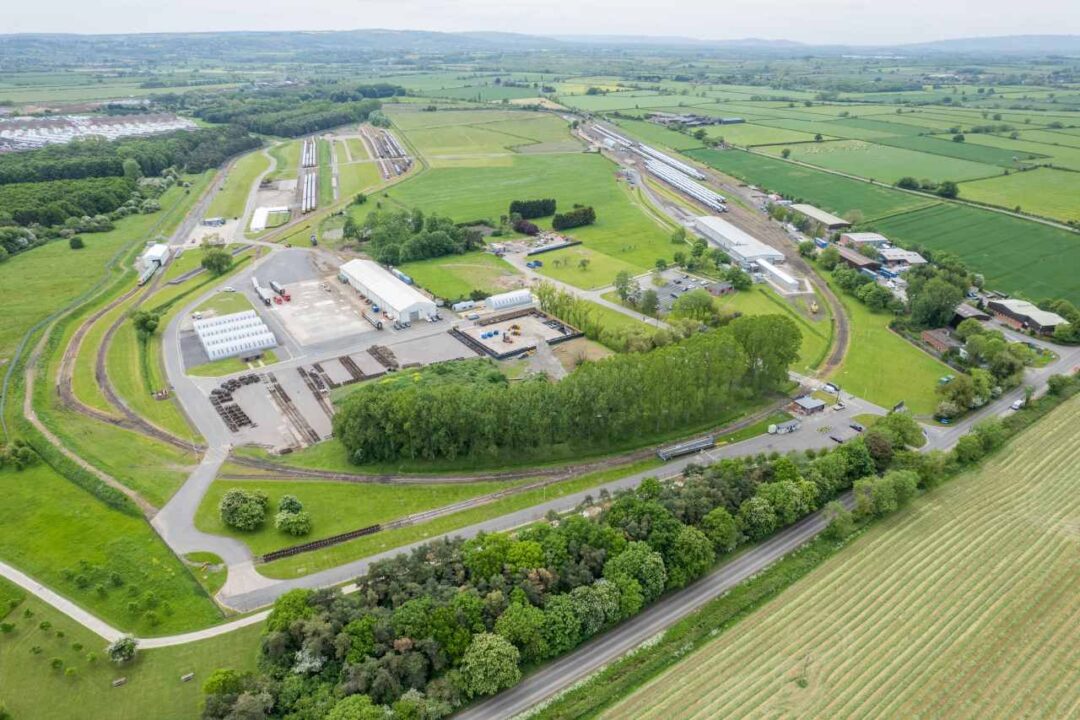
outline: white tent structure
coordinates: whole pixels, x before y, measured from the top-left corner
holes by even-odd
[[[195,321],[194,328],[208,356],[211,361],[230,357],[255,355],[278,344],[275,336],[254,310],[241,312]]]
[[[521,289],[490,296],[486,301],[486,306],[491,310],[502,310],[532,304],[534,299],[531,293],[528,289]]]
[[[368,298],[392,319],[406,321],[415,321],[434,317],[437,312],[435,302],[396,277],[376,262],[368,260],[355,259],[349,261],[340,267],[340,274],[357,292]]]

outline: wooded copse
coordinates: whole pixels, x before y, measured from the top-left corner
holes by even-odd
[[[268,619],[263,643],[261,676],[218,670],[208,684],[204,718],[229,718],[245,695],[265,694],[269,717],[343,717],[344,707],[369,707],[372,713],[355,717],[443,718],[474,698],[492,694],[518,683],[523,670],[565,653],[602,631],[634,615],[669,591],[687,586],[746,541],[759,540],[807,515],[858,482],[862,511],[881,515],[901,502],[898,491],[939,470],[939,458],[906,451],[898,471],[877,479],[875,461],[861,439],[816,457],[727,459],[709,467],[689,466],[678,484],[646,479],[637,489],[599,495],[605,510],[592,521],[574,513],[553,522],[538,522],[520,531],[438,541],[372,565],[353,595],[343,595],[336,589],[291,592],[279,598]],[[841,508],[835,511],[838,525],[851,517]]]
[[[549,216],[555,213],[556,209],[556,199],[537,199],[535,200],[515,200],[510,203],[509,208],[509,213],[519,215],[524,219],[532,219]]]
[[[557,231],[593,224],[596,219],[596,214],[594,210],[591,206],[575,206],[575,208],[569,212],[556,214],[553,218],[552,223],[552,228]]]
[[[420,210],[408,210],[392,211],[384,210],[370,213],[361,225],[349,218],[345,221],[344,234],[349,239],[368,243],[366,250],[377,261],[390,265],[451,254],[458,254],[483,246],[483,239],[479,231],[457,225],[449,218],[434,214],[425,216]]]
[[[556,384],[542,378],[518,383],[477,383],[419,384],[401,387],[375,384],[357,389],[343,403],[333,422],[334,435],[344,444],[353,462],[361,463],[403,459],[452,459],[462,457],[494,457],[507,452],[534,452],[562,444],[595,450],[635,440],[642,440],[693,427],[728,413],[743,403],[780,387],[786,380],[787,368],[797,357],[801,336],[791,319],[778,315],[744,316],[727,326],[695,335],[661,349],[586,363]]]

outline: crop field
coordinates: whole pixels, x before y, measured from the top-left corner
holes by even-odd
[[[211,485],[196,514],[196,526],[205,532],[237,538],[247,544],[255,554],[262,554],[285,547],[401,518],[417,512],[448,505],[473,497],[514,486],[515,482],[497,481],[492,482],[394,485],[374,483],[269,480],[222,480]],[[218,505],[224,493],[233,488],[265,491],[271,500],[271,515],[260,529],[252,532],[237,531],[223,524],[218,516]],[[299,498],[312,519],[312,531],[309,536],[298,538],[274,529],[272,515],[281,496],[290,493]]]
[[[423,91],[425,95],[437,97],[466,100],[478,102],[497,102],[505,99],[510,100],[521,98],[535,97],[538,89],[526,87],[506,87],[499,85],[471,85],[467,86],[445,89],[432,89]]]
[[[255,670],[261,623],[207,640],[175,647],[140,651],[135,662],[120,668],[109,662],[104,655],[105,641],[46,604],[34,598],[28,598],[18,605],[8,619],[15,627],[0,643],[0,687],[5,688],[3,701],[13,717],[40,720],[67,720],[73,716],[72,706],[77,703],[79,716],[89,718],[109,717],[118,720],[139,720],[152,717],[156,720],[187,720],[197,715],[202,699],[201,685],[216,668],[229,667],[242,671]],[[123,687],[113,688],[110,682],[121,677],[128,678]],[[50,665],[54,657],[63,662],[62,670],[53,670]],[[189,673],[196,674],[192,682],[181,682],[180,676]],[[41,622],[49,622],[49,630],[40,629]],[[75,671],[72,677],[64,673],[69,667]],[[87,658],[91,652],[97,657],[93,662]],[[40,653],[32,653],[34,647],[42,648]]]
[[[10,505],[0,520],[0,557],[118,627],[144,635],[165,634],[199,628],[219,622],[221,615],[193,578],[142,517],[134,517],[109,508],[42,463],[19,472],[7,469],[0,471],[0,485]],[[108,579],[113,571],[118,574],[123,583],[118,587]],[[89,582],[82,588],[77,582],[81,574]],[[157,625],[146,613],[153,609]]]
[[[740,151],[723,151],[709,149],[686,152],[689,156],[748,183],[755,184],[772,191],[804,200],[832,212],[841,214],[858,209],[868,219],[931,204],[935,201],[926,198],[838,176],[764,156]]]
[[[1017,293],[1036,300],[1048,297],[1063,297],[1080,303],[1080,278],[1076,271],[1080,264],[1080,234],[986,210],[950,204],[940,204],[883,219],[874,223],[875,229],[900,242],[953,252],[985,276],[988,288]]]
[[[561,210],[577,203],[594,206],[597,216],[595,225],[573,229],[567,234],[584,242],[590,262],[582,272],[577,270],[580,258],[570,255],[570,250],[546,254],[543,271],[551,273],[553,263],[546,260],[566,255],[573,257],[573,267],[567,267],[565,273],[568,282],[578,279],[584,288],[609,284],[620,269],[630,269],[638,273],[651,268],[657,258],[670,258],[673,251],[668,232],[645,216],[630,192],[616,181],[614,164],[596,154],[567,154],[563,155],[508,155],[506,166],[442,167],[433,169],[387,190],[388,197],[402,205],[447,215],[460,222],[484,218],[498,219],[513,199],[555,197]],[[550,218],[541,218],[536,222],[543,227],[549,226]]]
[[[1080,173],[1058,170],[1050,168],[1039,168],[1031,171],[1015,173],[1005,176],[963,183],[960,187],[961,197],[979,202],[1006,207],[1018,207],[1024,212],[1063,221],[1080,221]]]
[[[1070,134],[1066,131],[1062,130],[1024,130],[1019,133],[1020,139],[1033,142],[1044,143],[1050,145],[1061,145],[1076,148],[1080,148],[1080,135]]]
[[[792,129],[747,123],[726,125],[715,125],[707,127],[707,135],[711,138],[722,138],[725,143],[743,146],[768,145],[782,143],[799,143],[814,142],[815,134]]]
[[[707,98],[696,98],[688,100],[684,96],[637,92],[619,92],[605,95],[561,95],[557,98],[562,104],[578,109],[588,111],[605,111],[641,108],[653,108],[677,106],[684,107],[680,104],[685,102],[685,107],[690,107],[696,104],[705,104],[712,101]]]
[[[418,152],[431,161],[433,166],[470,164],[477,165],[491,164],[502,156],[520,152],[578,152],[582,146],[570,136],[568,123],[551,115],[522,112],[491,111],[487,112],[466,111],[450,113],[429,113],[397,111],[393,113],[394,121],[405,133]]]
[[[237,160],[229,170],[225,178],[223,189],[215,196],[207,212],[209,217],[239,218],[245,211],[247,200],[256,178],[270,167],[270,161],[261,150],[255,150]]]
[[[640,120],[628,120],[620,118],[615,124],[634,137],[650,145],[655,145],[681,151],[686,149],[703,147],[703,142],[689,135],[673,131],[651,122]]]
[[[417,284],[443,299],[467,298],[473,289],[493,294],[524,285],[524,278],[510,264],[490,253],[476,251],[458,255],[454,255],[407,263],[400,266],[400,270],[411,277]]]
[[[975,144],[952,141],[950,136],[898,136],[874,140],[879,144],[950,157],[1014,169],[1030,164],[1023,161],[1045,158],[1045,155]]]
[[[1080,641],[1080,572],[1074,528],[1080,515],[1080,445],[1072,441],[1080,414],[1080,400],[1074,399],[1047,417],[983,467],[956,479],[875,526],[783,593],[606,712],[605,718],[824,717],[1042,718],[1075,716],[1080,700],[1075,658]]]
[[[783,149],[791,149],[790,159],[860,177],[892,182],[906,176],[936,180],[961,180],[979,178],[1000,174],[1000,168],[982,163],[855,140],[778,146],[771,146],[763,151],[773,155],[779,155]]]
[[[983,134],[968,134],[966,143],[986,145],[1005,149],[1014,152],[1027,152],[1033,154],[1045,155],[1053,165],[1075,170],[1080,170],[1080,148],[1073,147],[1068,145],[1055,145],[1019,139],[1015,140],[1003,136]]]

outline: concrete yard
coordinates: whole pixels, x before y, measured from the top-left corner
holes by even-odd
[[[469,337],[496,356],[518,349],[530,349],[535,348],[539,339],[550,342],[563,338],[572,331],[557,321],[549,319],[539,314],[533,314],[483,325],[472,325],[459,328],[460,332]]]
[[[405,339],[390,346],[397,360],[402,366],[416,364],[425,365],[439,362],[477,357],[477,353],[457,339],[445,332],[414,339]]]
[[[303,346],[313,345],[374,331],[374,327],[360,316],[358,304],[351,293],[342,292],[344,286],[334,281],[314,279],[285,284],[286,290],[291,295],[291,302],[273,305],[273,311],[296,342]]]

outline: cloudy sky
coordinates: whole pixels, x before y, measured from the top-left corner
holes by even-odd
[[[761,38],[849,44],[901,43],[971,36],[1080,33],[1080,2],[1065,0],[953,0],[730,0],[178,0],[163,2],[144,0],[11,0],[3,12],[2,33],[39,32],[110,33],[228,30],[332,30],[366,28],[418,29],[442,31],[493,30],[537,33],[679,35],[708,39]]]

